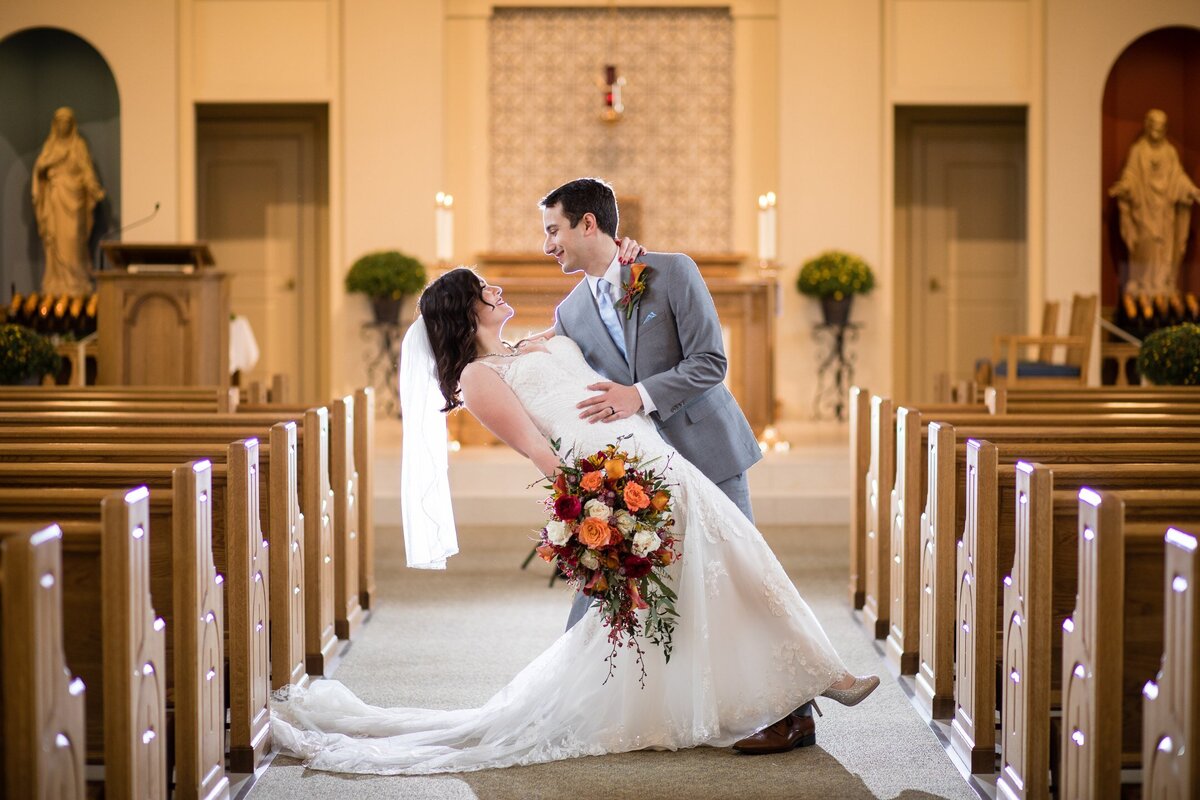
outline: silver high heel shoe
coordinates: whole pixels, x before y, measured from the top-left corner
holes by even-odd
[[[880,685],[880,679],[875,675],[863,677],[856,676],[852,685],[845,689],[828,688],[820,695],[829,698],[846,706],[853,706],[858,704],[875,690]]]

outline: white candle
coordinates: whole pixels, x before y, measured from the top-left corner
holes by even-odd
[[[439,191],[436,196],[435,220],[436,242],[436,257],[439,262],[444,263],[451,262],[453,255],[453,213],[452,209],[453,199],[451,195]]]
[[[758,252],[760,262],[770,262],[775,259],[777,238],[776,227],[776,197],[773,191],[758,197],[759,212],[758,221]]]

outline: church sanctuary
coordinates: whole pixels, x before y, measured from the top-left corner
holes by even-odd
[[[1200,0],[0,0],[0,798],[580,800],[1200,798]]]

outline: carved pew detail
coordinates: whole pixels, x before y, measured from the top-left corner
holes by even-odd
[[[103,701],[104,715],[105,793],[111,797],[165,798],[167,794],[167,752],[166,697],[167,681],[165,653],[166,635],[164,621],[155,614],[150,591],[150,514],[149,491],[143,486],[129,492],[110,495],[101,502],[104,540],[101,545],[103,608]],[[170,536],[172,532],[159,529],[154,536]]]
[[[183,718],[200,720],[197,730],[183,728],[177,733],[176,783],[179,796],[204,800],[229,797],[229,781],[224,770],[224,741],[225,719],[222,619],[223,615],[222,580],[213,567],[212,540],[212,464],[206,460],[179,466],[173,471],[176,508],[196,509],[195,515],[173,514],[174,551],[178,563],[188,567],[177,570],[174,576],[175,623],[178,629],[176,640],[181,644],[175,655],[175,713]]]
[[[1004,722],[997,793],[1006,798],[1047,797],[1049,788],[1045,777],[1049,769],[1048,732],[1050,697],[1049,664],[1041,665],[1036,676],[1030,662],[1030,652],[1050,653],[1050,597],[1052,570],[1052,475],[1045,469],[1036,470],[1026,462],[1016,464],[1016,496],[1015,557],[1011,575],[1004,577],[1002,698],[1002,718]]]
[[[230,716],[230,769],[235,772],[252,772],[270,750],[270,717],[268,689],[270,629],[268,547],[261,527],[258,443],[254,438],[235,443],[229,447],[228,463],[230,475],[240,479],[230,480],[226,503],[228,546],[230,613],[240,615],[240,619],[230,619],[229,648],[231,707],[245,711]]]
[[[867,502],[865,548],[865,590],[863,617],[868,629],[878,639],[887,636],[888,618],[888,599],[890,595],[890,569],[888,564],[890,552],[890,521],[884,495],[894,485],[894,432],[891,400],[874,395],[871,399],[871,459],[865,489]]]
[[[1200,753],[1196,750],[1200,742],[1200,573],[1196,537],[1171,527],[1166,533],[1164,631],[1164,650],[1160,670],[1155,679],[1146,683],[1143,692],[1143,798],[1186,798],[1200,780]]]
[[[993,721],[995,704],[995,676],[994,671],[996,638],[990,624],[983,630],[976,630],[977,609],[995,609],[997,588],[995,580],[997,555],[996,477],[998,465],[996,447],[990,443],[971,440],[967,446],[967,466],[966,523],[957,554],[957,598],[955,679],[955,706],[951,729],[951,745],[973,773],[994,771],[995,726]]]
[[[354,460],[354,403],[352,395],[331,402],[330,443],[332,456],[330,481],[334,491],[334,548],[335,570],[334,587],[335,609],[335,632],[339,639],[351,639],[363,622],[359,581],[359,513],[358,475]]]
[[[0,616],[3,626],[0,641],[3,705],[5,789],[9,797],[27,796],[73,798],[85,798],[85,762],[84,684],[69,671],[63,654],[61,546],[62,534],[56,525],[44,529],[0,538]]]
[[[928,470],[929,479],[926,505],[921,517],[918,667],[915,691],[923,709],[934,719],[949,719],[954,713],[953,686],[955,619],[948,611],[954,604],[956,555],[954,473],[955,432],[953,426],[934,422],[929,425]]]
[[[270,479],[273,486],[278,480],[291,490],[283,492],[273,487],[270,493],[270,540],[272,544],[268,551],[272,578],[270,582],[271,650],[271,687],[277,689],[289,684],[305,686],[308,682],[305,660],[305,518],[300,509],[298,492],[297,430],[294,421],[273,426],[270,442],[272,471]]]
[[[322,407],[305,411],[305,439],[303,473],[303,492],[306,587],[312,590],[305,596],[305,636],[306,668],[309,675],[324,675],[328,662],[334,651],[337,642],[334,624],[335,602],[335,584],[333,526],[334,500],[327,469],[329,440],[328,410]],[[309,431],[321,431],[317,437],[311,437]],[[318,446],[312,446],[315,439]]]
[[[890,493],[890,526],[884,526],[885,531],[890,528],[890,557],[888,561],[890,572],[890,604],[888,632],[885,648],[888,658],[903,676],[917,672],[919,641],[919,576],[921,539],[919,502],[923,494],[920,490],[921,476],[919,455],[922,442],[921,415],[918,410],[902,407],[896,411],[896,458],[895,487]]]
[[[849,425],[851,474],[850,479],[850,526],[849,555],[850,571],[848,591],[853,610],[863,609],[865,600],[866,498],[870,463],[871,429],[870,395],[867,391],[857,386],[851,386],[849,396]]]
[[[373,387],[364,387],[355,392],[354,458],[359,477],[358,492],[359,574],[360,604],[365,611],[371,609],[376,589],[374,554],[373,478],[375,401]]]

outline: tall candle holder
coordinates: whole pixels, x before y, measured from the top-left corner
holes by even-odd
[[[774,290],[774,312],[777,318],[782,315],[782,298],[780,294],[779,269],[777,262],[776,194],[771,191],[758,196],[758,269],[759,277],[772,283]],[[771,397],[769,417],[758,442],[761,451],[765,453],[772,452],[786,452],[790,450],[790,443],[781,436],[776,426],[778,407],[778,399]]]

